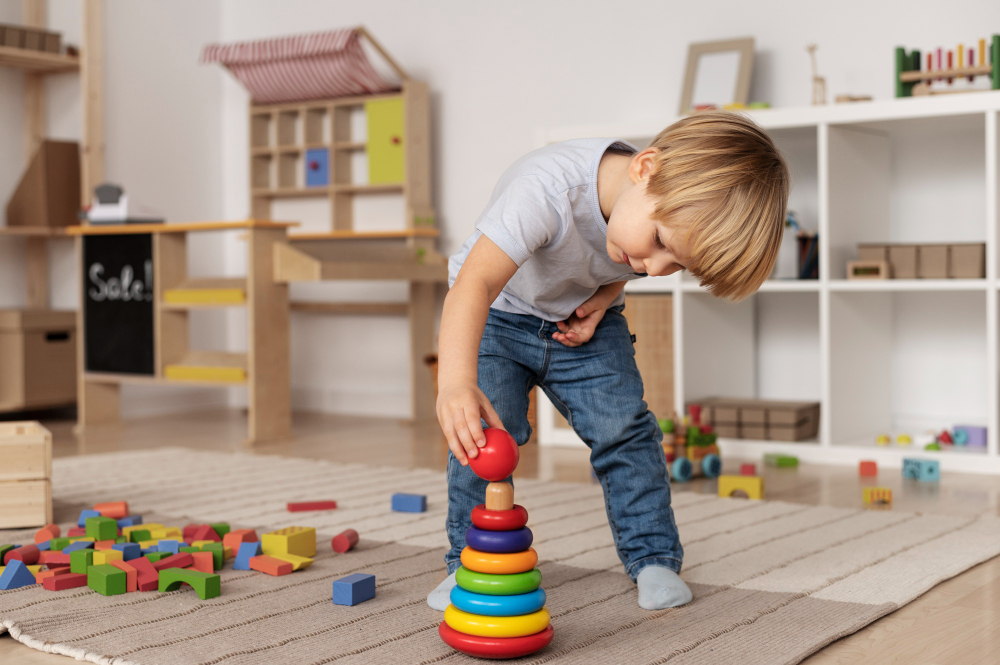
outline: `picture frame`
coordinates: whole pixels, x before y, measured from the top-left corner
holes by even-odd
[[[679,115],[686,115],[692,112],[698,104],[713,104],[720,108],[732,104],[746,105],[748,101],[754,53],[754,38],[748,37],[720,41],[693,43],[689,45],[684,82],[679,108]],[[727,100],[729,90],[733,91]],[[721,99],[708,99],[721,96]]]

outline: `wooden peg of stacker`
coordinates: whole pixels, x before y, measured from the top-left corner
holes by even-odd
[[[504,482],[490,482],[487,486],[485,496],[485,509],[497,511],[513,509],[513,488],[512,484]]]

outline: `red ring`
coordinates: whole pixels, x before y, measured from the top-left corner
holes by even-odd
[[[513,509],[499,511],[487,510],[484,504],[479,504],[471,511],[471,519],[474,526],[481,529],[493,531],[507,531],[520,529],[526,525],[528,518],[528,512],[520,505],[514,504]]]
[[[550,643],[554,634],[554,630],[551,624],[542,631],[532,635],[504,638],[474,636],[455,630],[442,621],[439,627],[439,635],[444,642],[453,648],[468,655],[481,658],[498,659],[515,658],[531,654],[542,649]]]

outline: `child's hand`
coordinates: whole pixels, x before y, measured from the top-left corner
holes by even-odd
[[[553,333],[553,339],[569,347],[577,347],[589,341],[592,337],[597,326],[603,317],[606,309],[588,301],[576,309],[574,313],[565,321],[556,322],[560,332]]]
[[[465,386],[443,387],[439,392],[436,408],[438,419],[449,446],[458,461],[465,467],[468,463],[468,457],[475,458],[478,454],[478,449],[486,444],[480,420],[485,420],[489,427],[504,429],[502,422],[486,396],[475,384]]]

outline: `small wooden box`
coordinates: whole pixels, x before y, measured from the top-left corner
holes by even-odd
[[[891,245],[888,250],[891,276],[894,279],[916,279],[918,276],[918,249],[916,245]]]
[[[799,441],[814,437],[818,434],[820,407],[819,403],[809,402],[771,402],[768,406],[768,439],[783,441]]]
[[[0,529],[15,528],[40,527],[52,522],[51,482],[47,479],[28,481],[0,481]]]
[[[2,32],[3,40],[0,45],[9,47],[20,48],[24,48],[25,31],[23,28],[16,26],[8,25],[4,25]]]
[[[0,528],[16,528],[42,526],[52,521],[51,486],[50,482],[52,451],[51,433],[36,421],[0,423]]]
[[[76,399],[76,313],[71,311],[37,310],[0,310],[0,375],[0,410],[11,410],[71,405]]]
[[[949,246],[950,253],[949,262],[949,277],[960,279],[978,279],[985,278],[985,243],[964,243],[962,244],[953,244]]]
[[[948,277],[949,271],[949,249],[948,245],[929,245],[920,245],[918,249],[918,277],[924,279],[944,279]]]
[[[884,260],[859,260],[857,261],[849,261],[847,265],[847,279],[852,280],[880,280],[889,279],[890,275],[890,270],[889,263]]]
[[[857,246],[860,261],[889,261],[889,245],[865,244],[861,244]]]

